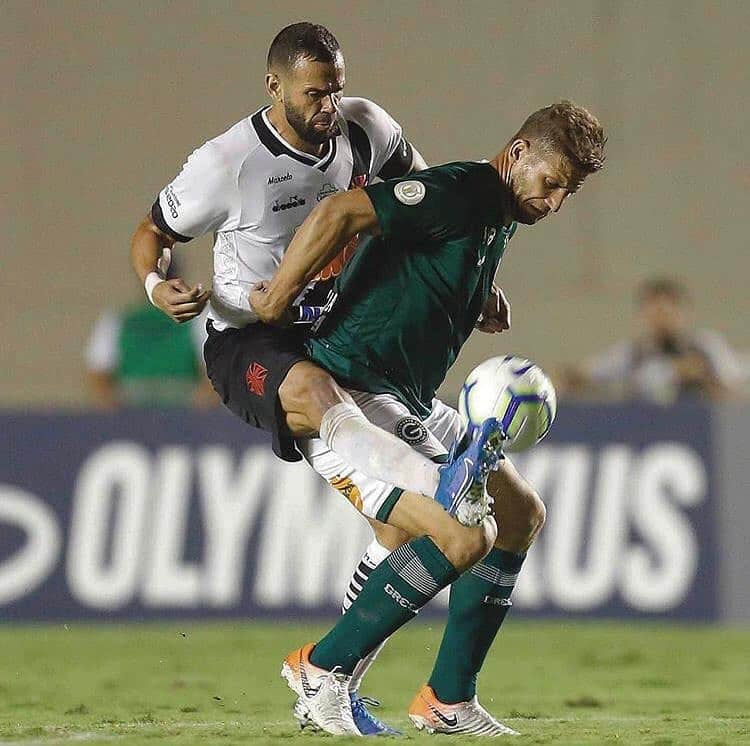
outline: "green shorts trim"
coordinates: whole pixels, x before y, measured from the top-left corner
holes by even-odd
[[[387,523],[390,514],[403,493],[405,492],[402,488],[395,487],[384,500],[375,517],[379,521],[383,523]]]

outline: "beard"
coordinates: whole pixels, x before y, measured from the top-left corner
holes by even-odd
[[[341,130],[336,120],[334,118],[331,128],[324,130],[316,129],[313,122],[306,121],[301,113],[284,100],[284,108],[287,121],[301,139],[308,143],[315,145],[320,145],[339,135]]]

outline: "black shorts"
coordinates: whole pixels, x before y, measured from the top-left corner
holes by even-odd
[[[299,329],[281,329],[260,323],[252,323],[241,329],[230,328],[219,332],[207,321],[208,337],[204,347],[207,374],[226,407],[251,425],[271,432],[274,453],[285,461],[300,461],[301,456],[286,426],[285,416],[278,397],[278,389],[289,370],[295,363],[306,358],[303,346],[304,336]]]

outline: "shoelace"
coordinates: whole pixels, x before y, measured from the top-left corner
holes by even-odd
[[[376,708],[381,706],[381,702],[377,699],[373,697],[356,695],[356,699],[357,699],[367,706],[376,707]]]
[[[339,672],[341,667],[335,666],[324,678],[325,683],[330,685],[330,688],[334,694],[338,708],[338,717],[340,721],[345,722],[352,721],[351,712],[351,707],[348,694],[348,689],[349,677]],[[346,704],[350,705],[348,708]]]

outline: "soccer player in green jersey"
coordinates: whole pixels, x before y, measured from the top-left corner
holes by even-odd
[[[434,399],[435,392],[493,295],[493,278],[517,223],[531,225],[559,209],[589,174],[602,168],[606,138],[595,116],[568,101],[535,111],[492,161],[453,163],[327,198],[313,211],[295,235],[274,278],[251,293],[251,305],[266,323],[283,323],[288,308],[313,276],[356,234],[367,235],[337,281],[328,314],[308,346],[310,356],[356,396],[357,403],[372,421],[386,428],[408,421],[416,447],[431,456],[460,438],[449,422],[452,410]],[[509,597],[529,547],[544,522],[544,505],[506,459],[487,481],[489,515],[475,526],[463,526],[430,498],[376,484],[355,472],[312,439],[305,448],[306,459],[368,516],[404,531],[405,543],[372,571],[355,601],[328,634],[315,645],[308,644],[286,657],[282,672],[315,724],[328,732],[356,734],[347,689],[356,666],[445,586],[452,584],[448,622],[431,678],[416,696],[408,713],[417,727],[443,732],[494,735],[512,733],[480,706],[476,697],[476,677],[510,605]],[[484,326],[493,332],[491,313]]]

